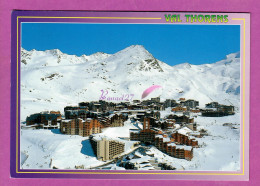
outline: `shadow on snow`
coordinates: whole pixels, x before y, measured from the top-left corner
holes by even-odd
[[[93,150],[89,140],[87,139],[88,140],[84,140],[81,142],[82,146],[81,153],[88,156],[96,157]]]
[[[88,156],[96,157],[93,150],[89,140],[87,139],[88,140],[84,140],[80,143],[82,144],[81,153]],[[62,134],[60,131],[60,129],[51,129],[51,132],[55,134]]]
[[[55,134],[62,134],[60,131],[60,129],[51,129],[51,132]]]

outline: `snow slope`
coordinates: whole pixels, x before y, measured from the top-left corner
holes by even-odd
[[[160,163],[165,163],[166,162],[177,168],[177,170],[209,170],[232,171],[238,171],[240,168],[240,114],[234,114],[236,115],[221,117],[204,117],[198,116],[195,120],[198,124],[198,130],[203,129],[207,130],[209,135],[202,138],[196,138],[201,148],[194,148],[193,150],[194,158],[190,161],[174,158],[167,155],[154,147],[149,148],[150,153],[154,154],[154,158]],[[21,167],[24,169],[49,169],[54,166],[60,169],[75,169],[75,166],[82,166],[86,169],[94,168],[105,163],[97,160],[91,147],[88,137],[83,137],[76,135],[63,135],[59,133],[59,129],[47,130],[40,129],[38,130],[27,130],[21,129]],[[118,138],[123,137],[129,137],[129,129],[136,129],[139,127],[127,120],[124,127],[115,127],[105,129],[100,135],[110,138],[116,138],[121,141],[125,142],[125,153],[131,152],[132,141],[129,141]],[[223,126],[224,123],[232,123],[232,126]],[[151,158],[147,156],[146,158]]]
[[[46,130],[44,129],[31,130],[21,129],[20,155],[21,161],[21,168],[26,169],[50,169],[54,167],[61,169],[75,169],[75,166],[83,166],[88,169],[104,164],[104,162],[97,160],[90,143],[88,137],[83,137],[76,135],[65,135],[60,133],[59,129]],[[131,151],[131,146],[136,142],[121,139],[117,137],[129,137],[129,129],[137,129],[137,127],[128,120],[125,122],[125,126],[121,127],[108,128],[104,130],[105,131],[99,135],[110,137],[121,141],[125,143],[125,151],[126,153]]]
[[[239,53],[230,54],[223,60],[212,64],[194,65],[186,63],[174,66],[170,66],[154,58],[143,46],[137,45],[133,45],[114,54],[96,53],[89,56],[83,55],[79,57],[74,55],[69,55],[62,53],[59,49],[42,51],[30,50],[32,51],[21,50],[21,119],[25,120],[26,116],[33,113],[45,110],[63,110],[64,106],[69,105],[76,105],[78,102],[98,100],[101,94],[101,89],[110,91],[107,96],[114,97],[119,97],[123,94],[134,94],[134,99],[140,99],[144,90],[152,85],[160,85],[164,88],[147,98],[148,99],[152,96],[161,96],[162,100],[167,99],[178,99],[182,97],[199,100],[202,107],[207,103],[211,101],[218,101],[223,104],[232,104],[237,107],[239,106],[240,86],[240,58]]]
[[[48,130],[41,129],[37,130],[21,130],[21,141],[20,145],[21,151],[21,158],[24,159],[23,156],[27,155],[27,159],[22,161],[21,168],[26,169],[49,169],[54,166],[58,168],[69,169],[73,169],[77,166],[83,165],[87,167],[91,165],[93,166],[102,164],[102,162],[97,160],[92,149],[88,140],[88,138],[75,135],[74,136],[68,135],[63,135],[59,133],[59,129]]]

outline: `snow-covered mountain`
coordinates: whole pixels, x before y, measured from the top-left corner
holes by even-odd
[[[238,107],[240,103],[240,57],[239,53],[229,54],[226,58],[216,63],[199,65],[193,65],[186,63],[174,66],[170,66],[165,63],[158,60],[142,46],[138,45],[133,45],[114,54],[108,54],[100,52],[88,56],[84,55],[80,56],[70,55],[63,53],[57,49],[53,50],[39,51],[34,50],[28,51],[21,49],[21,119],[24,120],[27,115],[44,110],[62,110],[65,105],[75,105],[79,102],[84,101],[97,101],[101,95],[101,90],[108,90],[107,96],[112,97],[120,97],[124,94],[134,94],[133,99],[140,99],[144,90],[152,85],[161,85],[162,89],[154,92],[148,98],[156,96],[160,96],[162,100],[167,99],[177,99],[184,97],[187,99],[195,99],[199,101],[201,106],[211,101],[217,101],[223,104],[232,104]]]

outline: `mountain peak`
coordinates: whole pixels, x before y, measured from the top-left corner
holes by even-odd
[[[144,46],[142,45],[132,45],[126,48],[132,48],[139,49],[146,50]]]
[[[132,45],[120,51],[131,51],[140,52],[149,53],[145,48],[143,45]]]
[[[54,55],[58,56],[63,54],[65,53],[63,53],[58,49],[53,49],[51,50],[45,50],[48,52]]]
[[[88,56],[85,55],[85,59],[86,58],[89,60],[102,60],[110,56],[111,55],[103,52],[97,52],[95,53],[94,53]]]
[[[120,51],[137,51],[144,52],[148,52],[143,45],[133,45],[129,46],[122,50]]]
[[[182,68],[186,68],[187,69],[191,68],[191,64],[187,62],[179,64],[173,66],[173,67]]]
[[[237,53],[233,53],[226,55],[226,59],[239,58],[240,58],[240,52],[235,52]]]
[[[90,55],[91,56],[96,56],[109,55],[107,53],[101,52],[97,52]]]
[[[124,58],[139,58],[145,60],[145,59],[149,59],[154,58],[151,53],[148,52],[144,47],[145,46],[139,45],[132,45],[114,54],[116,56],[120,56]]]
[[[148,71],[155,70],[161,72],[163,72],[163,70],[160,65],[157,59],[154,58],[152,54],[147,51],[142,45],[132,45],[112,55],[109,59],[111,61],[117,61],[117,64],[124,65],[126,65],[128,69],[131,69],[131,71]]]

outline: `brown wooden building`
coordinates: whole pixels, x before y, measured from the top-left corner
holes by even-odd
[[[74,135],[79,135],[84,137],[86,136],[90,136],[91,134],[100,133],[101,133],[101,126],[100,122],[96,119],[89,119],[85,120],[81,119],[68,119],[66,120],[62,120],[60,129],[61,133],[65,134]]]
[[[162,135],[157,135],[155,138],[155,147],[165,153],[173,157],[182,159],[191,160],[193,157],[193,147],[191,146],[182,145],[178,145],[175,143],[173,138],[166,137]]]

